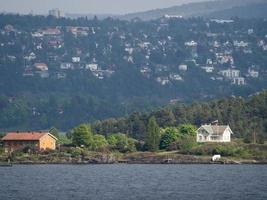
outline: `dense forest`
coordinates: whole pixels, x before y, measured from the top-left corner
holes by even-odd
[[[128,117],[115,119],[115,118],[97,122],[92,125],[93,130],[97,133],[108,135],[114,133],[125,133],[136,139],[143,140],[146,134],[148,121],[151,117],[155,117],[157,123],[161,128],[172,127],[177,127],[183,124],[192,124],[197,127],[203,124],[208,124],[215,120],[219,120],[219,124],[228,124],[234,132],[233,137],[251,139],[253,134],[255,133],[260,137],[262,136],[267,137],[267,92],[265,91],[246,99],[239,97],[231,97],[223,99],[210,101],[210,102],[195,103],[188,105],[180,104],[149,113],[133,113]]]
[[[41,16],[0,14],[0,130],[25,130],[48,129],[53,126],[65,131],[83,122],[92,122],[113,117],[127,116],[135,111],[140,112],[152,111],[159,107],[180,102],[190,104],[194,101],[204,101],[226,97],[232,95],[246,97],[266,88],[267,82],[267,32],[266,19],[251,19],[213,20],[201,18],[162,18],[146,22],[138,20],[126,21],[109,18],[103,20],[82,18],[77,19],[59,18]],[[203,118],[191,122],[197,125],[209,119]],[[232,120],[225,117],[221,122],[227,122]],[[234,72],[234,76],[226,74]],[[177,120],[177,114],[173,114]]]

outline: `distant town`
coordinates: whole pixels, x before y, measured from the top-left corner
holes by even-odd
[[[137,68],[142,75],[157,82],[162,85],[167,85],[178,81],[183,81],[188,68],[194,66],[204,71],[212,81],[225,81],[238,86],[249,84],[251,81],[266,77],[267,72],[263,62],[251,59],[255,54],[267,57],[267,32],[262,32],[261,27],[252,24],[243,26],[242,21],[213,19],[209,20],[199,19],[186,20],[179,16],[167,15],[156,21],[147,22],[147,27],[142,23],[137,21],[127,22],[112,21],[108,22],[91,22],[96,25],[86,26],[42,26],[38,27],[34,26],[30,29],[7,24],[1,28],[1,45],[2,52],[1,59],[1,64],[8,63],[23,62],[23,71],[21,75],[25,77],[39,76],[41,78],[48,78],[65,79],[68,71],[73,70],[87,71],[100,80],[108,78],[118,71],[121,63],[126,63]],[[60,10],[50,10],[49,15],[58,18],[62,16]],[[18,51],[3,51],[5,49],[14,49]],[[133,30],[120,26],[124,24]],[[117,58],[109,58],[113,56]]]

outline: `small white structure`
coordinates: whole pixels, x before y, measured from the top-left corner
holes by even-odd
[[[98,64],[92,63],[90,64],[86,64],[85,69],[89,69],[91,71],[97,71],[98,69]]]
[[[60,65],[60,69],[65,70],[70,69],[74,69],[74,65],[71,63],[61,63]]]
[[[232,69],[230,68],[226,70],[222,70],[218,73],[220,74],[226,78],[230,79],[238,77],[240,77],[240,70]]]
[[[252,68],[249,68],[248,71],[248,76],[254,78],[258,78],[259,76],[259,72]]]
[[[190,47],[195,47],[199,44],[198,43],[192,40],[192,41],[185,42],[185,46]]]
[[[36,70],[43,71],[48,71],[48,67],[47,64],[43,63],[35,63],[34,66]]]
[[[185,64],[180,64],[178,67],[180,71],[187,71],[188,70],[188,66]]]
[[[232,80],[232,84],[242,86],[240,85],[245,85],[246,84],[245,79],[244,77],[234,77]]]
[[[214,67],[212,66],[202,66],[201,68],[207,72],[205,73],[212,73],[214,71]]]
[[[197,142],[231,142],[231,134],[233,134],[232,130],[230,129],[229,125],[220,125],[216,124],[214,125],[208,124],[210,125],[203,125],[196,131],[197,135]]]
[[[221,157],[221,155],[213,155],[211,160],[214,162],[215,161],[219,160]]]
[[[72,57],[72,62],[75,63],[79,63],[80,61],[80,57]]]

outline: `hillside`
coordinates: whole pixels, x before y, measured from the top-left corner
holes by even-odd
[[[179,6],[175,6],[168,8],[151,10],[149,11],[128,14],[120,17],[120,19],[124,19],[128,20],[132,19],[139,18],[143,20],[150,20],[160,18],[165,15],[176,16],[182,16],[185,18],[203,16],[209,17],[207,16],[218,17],[223,16],[229,18],[237,15],[234,11],[238,10],[238,16],[246,16],[247,14],[252,17],[259,17],[261,18],[266,16],[264,9],[259,6],[253,8],[259,9],[260,11],[259,13],[253,12],[255,16],[252,15],[249,11],[250,6],[260,3],[267,3],[263,0],[218,0],[216,1],[208,1],[196,3],[192,3],[186,4]],[[238,9],[242,6],[246,7],[241,10]],[[235,9],[232,12],[231,9]]]
[[[203,15],[204,17],[213,18],[229,19],[233,17],[246,18],[267,18],[267,11],[266,13],[267,7],[267,3],[261,3],[257,4],[249,5],[235,7],[228,9],[217,11],[210,13],[206,15]]]
[[[0,130],[23,129],[47,129],[53,126],[66,130],[80,123],[87,121],[91,122],[112,117],[124,116],[136,111],[150,111],[160,106],[179,102],[206,101],[212,99],[226,97],[232,95],[245,97],[266,88],[267,82],[267,22],[262,19],[252,19],[214,20],[194,18],[188,19],[162,19],[146,22],[136,20],[131,22],[111,19],[100,20],[96,18],[90,21],[86,18],[72,19],[37,16],[2,15],[0,20]]]

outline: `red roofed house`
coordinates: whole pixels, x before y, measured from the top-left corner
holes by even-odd
[[[8,132],[2,139],[4,145],[5,151],[12,151],[24,148],[25,147],[32,147],[36,149],[37,150],[44,150],[48,149],[55,150],[57,138],[51,134],[47,132]]]

